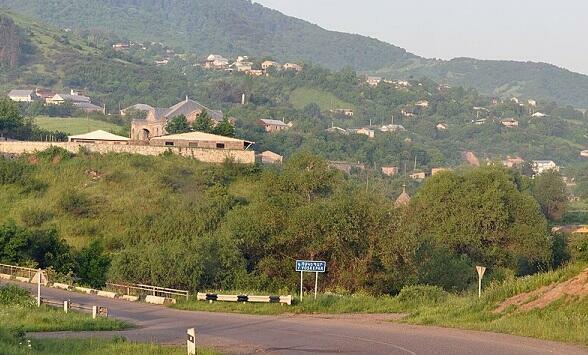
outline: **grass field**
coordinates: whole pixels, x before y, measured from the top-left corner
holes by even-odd
[[[86,133],[97,130],[102,130],[110,132],[118,132],[123,128],[112,123],[111,123],[98,120],[78,117],[78,118],[41,117],[40,117],[36,117],[35,121],[38,126],[44,129],[52,131],[61,131],[73,135]]]
[[[353,110],[354,106],[341,100],[332,94],[328,92],[310,88],[298,88],[291,93],[289,100],[293,107],[297,109],[303,109],[307,105],[311,103],[315,103],[319,105],[322,111],[327,111],[333,108],[349,108]]]

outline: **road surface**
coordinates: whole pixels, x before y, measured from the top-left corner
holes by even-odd
[[[477,354],[525,355],[558,354],[588,354],[587,348],[521,337],[490,333],[398,324],[382,320],[383,315],[375,316],[319,316],[299,315],[265,316],[183,311],[159,306],[118,300],[48,288],[42,288],[42,298],[58,301],[69,299],[75,304],[106,306],[109,310],[109,316],[136,324],[138,328],[119,332],[56,333],[36,334],[37,337],[84,337],[120,335],[134,341],[167,344],[185,344],[186,329],[193,327],[197,329],[197,344],[215,347],[222,351],[245,354],[259,353],[284,354],[392,354],[407,355],[452,354],[456,355]],[[27,287],[36,294],[36,285],[18,284],[23,287]]]

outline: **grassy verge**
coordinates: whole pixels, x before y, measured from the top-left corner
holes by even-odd
[[[111,123],[94,119],[84,118],[40,117],[36,117],[35,121],[38,126],[49,131],[61,131],[70,134],[82,134],[97,130],[102,130],[110,132],[117,132],[121,131],[122,127]]]
[[[432,325],[465,329],[497,332],[579,344],[588,345],[588,298],[572,297],[565,296],[542,309],[535,309],[525,312],[516,310],[513,306],[500,313],[493,312],[501,302],[513,296],[570,279],[586,268],[587,264],[577,263],[556,271],[519,279],[490,287],[480,300],[475,295],[465,296],[452,296],[443,304],[432,306],[424,306],[416,308],[403,321],[411,324]]]

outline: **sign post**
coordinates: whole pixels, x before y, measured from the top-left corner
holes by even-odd
[[[326,272],[326,261],[318,261],[296,260],[296,271],[301,273],[300,288],[300,297],[301,303],[303,298],[303,276],[304,272],[313,272],[316,274],[315,279],[315,289],[314,295],[315,301],[317,296],[318,282],[318,274]]]
[[[478,288],[479,294],[479,298],[481,298],[482,284],[482,279],[485,273],[486,269],[486,267],[480,266],[476,266],[476,268],[479,278]]]
[[[188,355],[196,355],[196,335],[195,328],[191,328],[187,329],[187,342],[186,340],[187,347],[187,351]]]
[[[40,307],[41,303],[41,284],[45,284],[48,282],[45,273],[41,270],[43,269],[39,269],[35,275],[33,277],[31,281],[33,283],[37,283],[37,306]]]

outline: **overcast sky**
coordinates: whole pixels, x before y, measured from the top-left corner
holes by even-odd
[[[506,59],[547,62],[588,75],[588,0],[376,0],[253,0],[292,16],[304,19],[328,29],[367,35],[400,46],[415,54],[431,58],[447,59],[464,56],[485,59]]]

